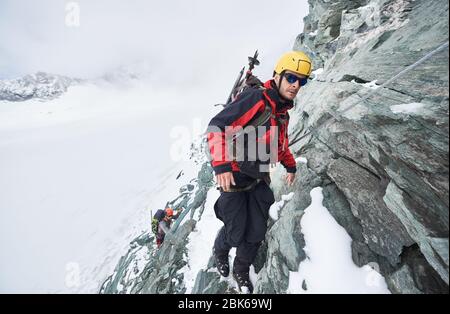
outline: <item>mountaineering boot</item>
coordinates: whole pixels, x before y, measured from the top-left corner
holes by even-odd
[[[228,252],[225,253],[221,252],[216,252],[216,250],[213,250],[214,261],[218,271],[223,277],[228,277],[229,273],[230,266],[229,265],[229,261]]]
[[[249,276],[249,272],[239,272],[233,271],[233,277],[236,281],[238,285],[239,291],[243,293],[249,293],[249,294],[253,293],[253,286],[250,280]]]

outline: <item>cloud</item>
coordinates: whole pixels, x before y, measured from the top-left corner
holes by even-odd
[[[265,78],[271,75],[273,65],[281,53],[292,48],[295,38],[303,29],[302,19],[308,12],[307,0],[286,0],[280,1],[258,0],[245,1],[231,0],[225,1],[189,0],[156,1],[136,0],[127,2],[119,0],[87,0],[71,1],[79,6],[79,27],[66,26],[67,15],[73,10],[66,11],[69,1],[51,0],[30,1],[26,0],[3,0],[0,5],[0,78],[18,76],[37,71],[43,71],[85,78],[96,77],[122,65],[145,61],[155,78],[169,84],[200,84],[206,80],[233,81],[240,67],[246,64],[246,57],[259,48],[262,66],[255,72]]]

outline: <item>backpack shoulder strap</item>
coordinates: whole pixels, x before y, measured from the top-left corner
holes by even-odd
[[[247,125],[250,126],[257,127],[263,125],[269,120],[271,116],[274,116],[272,111],[272,107],[269,102],[264,95],[264,93],[262,93],[262,98],[264,102],[265,106],[264,111],[256,117],[250,121]]]

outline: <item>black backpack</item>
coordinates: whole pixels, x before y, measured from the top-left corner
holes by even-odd
[[[165,211],[161,209],[158,209],[154,215],[152,219],[152,230],[154,234],[157,234],[158,232],[158,227],[159,223],[163,218],[164,220],[165,215]]]
[[[241,172],[255,179],[263,179],[267,178],[268,174],[259,171],[260,165],[260,161],[250,161],[246,158],[242,158],[245,159],[237,162]],[[255,129],[259,126],[264,125],[270,118],[274,116],[272,112],[272,107],[264,96],[262,96],[265,106],[264,111],[260,114],[256,116],[250,121],[248,122],[246,126],[251,126],[255,128]],[[263,90],[265,89],[262,82],[255,76],[251,76],[246,82],[243,88],[236,95],[236,97],[243,92],[250,89],[259,90]],[[235,146],[233,144],[233,155],[236,156]],[[237,136],[242,136],[245,132],[244,133]]]

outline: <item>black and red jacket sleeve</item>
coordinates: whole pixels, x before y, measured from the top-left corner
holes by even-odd
[[[234,170],[232,163],[232,161],[226,146],[226,137],[233,135],[231,134],[227,134],[237,127],[241,127],[244,128],[249,121],[259,112],[263,111],[265,107],[261,90],[256,90],[250,89],[240,94],[237,99],[232,102],[214,117],[213,117],[208,126],[207,135],[208,146],[211,160],[211,164],[216,175]]]
[[[297,169],[296,168],[296,162],[294,157],[289,148],[288,130],[288,126],[289,118],[286,122],[284,129],[282,133],[284,133],[279,136],[281,144],[279,142],[278,149],[278,159],[285,168],[288,173],[296,173]]]

